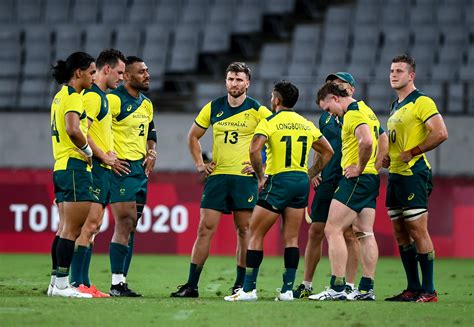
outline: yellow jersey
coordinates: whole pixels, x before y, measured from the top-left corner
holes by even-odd
[[[55,160],[54,171],[61,170],[67,170],[70,157],[86,162],[83,156],[79,153],[77,148],[70,139],[66,131],[66,121],[65,117],[67,113],[74,112],[78,114],[80,118],[80,128],[86,138],[87,128],[87,116],[83,105],[82,96],[72,87],[65,84],[55,96],[54,96],[51,107],[51,130],[53,155]],[[90,171],[88,164],[86,170]]]
[[[266,174],[271,175],[275,175],[279,173],[294,171],[308,172],[308,156],[314,142],[318,140],[322,135],[319,129],[316,128],[314,124],[292,110],[281,110],[260,122],[255,131],[255,135],[264,135],[267,139],[267,161]]]
[[[105,92],[103,92],[95,83],[91,88],[83,91],[83,101],[87,116],[92,122],[88,132],[89,135],[97,146],[105,153],[113,150],[112,121],[112,116],[109,110],[108,100]],[[100,165],[110,170],[110,166],[102,164]]]
[[[153,106],[151,100],[146,97],[141,92],[137,99],[129,94],[123,85],[110,92],[107,96],[112,117],[113,148],[119,159],[135,161],[143,159],[147,152],[147,141],[149,124],[153,119]]]
[[[378,119],[370,107],[366,105],[363,101],[358,101],[350,104],[347,111],[344,116],[341,135],[342,141],[342,152],[341,167],[343,169],[353,164],[357,166],[359,159],[359,152],[358,141],[355,135],[355,131],[357,127],[365,123],[370,129],[373,142],[371,156],[362,174],[378,174],[378,172],[375,168],[376,155],[377,151],[378,139],[379,134],[384,132],[380,127],[380,124]]]
[[[391,162],[388,172],[409,176],[413,175],[411,168],[421,157],[429,168],[431,169],[425,153],[413,157],[407,164],[400,159],[400,153],[411,149],[419,145],[426,139],[428,132],[425,122],[433,116],[439,114],[439,112],[433,100],[418,90],[414,90],[401,102],[395,101],[392,103],[390,116],[387,123],[389,140],[389,154]]]
[[[209,128],[212,124],[213,130],[213,147],[212,160],[216,163],[216,167],[211,175],[224,174],[246,176],[250,175],[240,173],[243,167],[242,163],[250,160],[249,155],[250,144],[256,128],[259,122],[273,113],[260,103],[248,96],[240,106],[236,107],[232,107],[228,104],[227,95],[216,99],[210,102],[203,107],[195,120],[196,125],[204,129]]]

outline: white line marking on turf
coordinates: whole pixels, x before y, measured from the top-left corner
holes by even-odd
[[[194,311],[195,310],[179,310],[172,318],[175,320],[186,320],[191,316]]]

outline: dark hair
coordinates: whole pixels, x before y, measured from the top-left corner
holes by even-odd
[[[95,62],[95,59],[90,55],[84,52],[75,52],[67,57],[66,61],[62,60],[58,60],[55,66],[51,66],[51,72],[53,77],[59,84],[63,84],[67,82],[72,78],[73,74],[76,69],[87,70],[91,63]]]
[[[410,56],[405,54],[396,56],[392,59],[392,63],[406,63],[411,69],[411,71],[415,72],[416,70],[416,63],[414,59]]]
[[[119,60],[123,61],[125,63],[126,59],[122,52],[118,50],[110,48],[110,49],[103,50],[99,55],[96,61],[96,65],[98,70],[102,69],[105,65],[109,65],[113,68],[118,64]]]
[[[144,60],[136,56],[127,56],[125,61],[126,65],[127,66],[131,65],[137,62],[144,62]]]
[[[227,67],[226,72],[226,76],[228,72],[232,72],[237,73],[242,72],[246,74],[249,81],[251,78],[251,69],[243,62],[233,62]]]
[[[299,96],[299,91],[297,87],[293,84],[290,82],[284,80],[280,80],[282,81],[277,82],[274,87],[274,92],[276,92],[278,96],[282,101],[283,106],[287,108],[293,108],[297,101]]]
[[[318,90],[317,97],[317,104],[318,104],[323,100],[325,99],[328,94],[332,94],[338,96],[345,97],[349,96],[348,92],[347,91],[344,87],[343,85],[337,84],[331,81],[330,81],[326,83]]]

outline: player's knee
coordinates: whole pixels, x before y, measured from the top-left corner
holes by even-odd
[[[237,227],[237,234],[239,238],[247,238],[247,237],[249,233],[249,226],[247,225],[245,226],[241,226]]]

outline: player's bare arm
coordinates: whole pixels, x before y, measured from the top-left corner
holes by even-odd
[[[317,158],[315,154],[315,159],[312,167],[308,168],[308,175],[312,181],[322,170],[327,164],[330,160],[334,154],[334,151],[329,143],[325,137],[321,136],[317,141],[312,144],[312,148],[314,149],[315,153],[318,153]],[[313,181],[313,185],[315,185],[314,183]]]
[[[379,135],[377,148],[377,152],[375,165],[375,169],[379,172],[382,167],[386,168],[388,168],[384,166],[384,161],[387,156],[388,158],[388,137],[386,133],[383,133]]]
[[[265,183],[265,179],[263,167],[261,151],[267,139],[264,135],[255,135],[252,140],[250,147],[250,160],[254,171],[257,176],[258,180],[258,185],[260,191]]]
[[[420,144],[414,148],[400,153],[400,157],[404,162],[408,162],[415,156],[429,151],[435,148],[448,139],[448,132],[445,124],[443,119],[441,115],[437,114],[438,115],[433,116],[424,123],[428,130],[428,134],[425,140]]]
[[[92,167],[92,154],[93,154],[92,150],[88,144],[86,138],[82,132],[80,128],[80,120],[78,112],[68,112],[65,116],[65,120],[66,132],[74,145],[79,148],[80,152],[84,157],[87,161],[88,165]]]
[[[207,175],[211,174],[215,168],[216,163],[212,162],[205,164],[202,157],[202,150],[201,145],[199,139],[205,134],[206,130],[193,123],[189,131],[188,136],[188,145],[189,149],[197,170]]]

